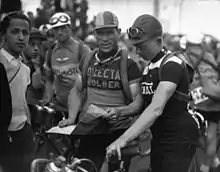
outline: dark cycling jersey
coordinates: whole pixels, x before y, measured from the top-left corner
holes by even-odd
[[[183,101],[178,100],[172,95],[167,103],[162,114],[154,123],[151,128],[153,136],[153,140],[162,145],[168,143],[190,142],[197,138],[197,129],[196,124],[191,115],[188,114],[187,109],[187,103]],[[173,56],[164,64],[162,68],[162,72],[161,81],[167,81],[173,83],[177,85],[177,90],[183,93],[187,93],[189,88],[187,80],[188,79],[186,69],[181,65],[182,61],[177,57]],[[155,62],[151,62],[148,67],[146,67],[143,73],[142,84],[142,93],[144,98],[145,106],[146,107],[151,103],[152,99],[155,92],[159,83],[159,77],[158,73],[160,65],[162,61],[165,56],[164,52],[160,52],[159,55],[162,58],[155,58],[158,60]]]

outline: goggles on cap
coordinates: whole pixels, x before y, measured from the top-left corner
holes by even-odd
[[[141,39],[142,35],[143,35],[143,31],[140,29],[135,27],[131,27],[127,30],[128,38],[131,39]]]
[[[53,25],[57,24],[58,22],[65,23],[69,22],[69,18],[67,16],[63,15],[59,16],[61,17],[52,17],[49,21],[50,24]]]

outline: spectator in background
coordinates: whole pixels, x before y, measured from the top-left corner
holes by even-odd
[[[31,20],[32,26],[34,26],[35,25],[34,20],[35,19],[34,16],[33,12],[29,11],[28,10],[27,14],[30,20]]]
[[[94,35],[88,35],[85,39],[84,41],[87,46],[92,50],[95,50],[93,49],[97,48],[97,41]]]
[[[213,85],[217,86],[219,75],[215,68],[217,67],[217,63],[214,57],[204,49],[202,39],[202,35],[198,34],[194,34],[192,35],[187,35],[186,39],[187,41],[186,47],[187,49],[186,54],[190,63],[194,67],[195,71],[192,84],[190,90],[191,88],[192,101],[190,104],[191,107],[194,108],[203,115],[208,122],[207,136],[206,141],[207,145],[206,146],[206,150],[207,156],[206,161],[201,167],[201,172],[208,172],[210,169],[216,152],[217,146],[217,135],[216,137],[218,125],[220,119],[219,115],[220,111],[220,104],[212,99],[210,96],[205,95],[211,92],[205,89],[205,87],[208,88],[210,83]],[[203,93],[206,91],[206,94]]]
[[[53,30],[51,25],[49,24],[43,24],[45,25],[41,25],[39,28],[39,30],[43,33],[46,38],[46,40],[44,41],[42,41],[44,52],[45,50],[45,53],[51,48],[55,45],[55,39],[56,41],[55,37],[54,30]]]
[[[45,36],[37,29],[33,27],[30,34],[29,43],[24,54],[25,54],[26,59],[28,59],[28,61],[27,65],[29,66],[30,70],[31,83],[28,88],[27,91],[27,100],[28,104],[37,104],[39,100],[42,100],[44,93],[44,87],[45,83],[43,77],[43,70],[44,58],[42,52],[42,42],[46,40]]]

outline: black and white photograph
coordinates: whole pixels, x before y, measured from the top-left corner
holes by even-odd
[[[220,0],[0,0],[0,105],[0,172],[220,172],[220,21]]]

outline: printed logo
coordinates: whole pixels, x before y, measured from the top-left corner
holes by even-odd
[[[155,90],[153,90],[153,83],[151,82],[152,83],[142,82],[142,94],[145,95],[151,95],[155,93]]]
[[[88,86],[100,88],[109,89],[120,89],[120,83],[121,79],[119,70],[114,69],[110,69],[106,68],[98,69],[93,66],[91,67],[89,67],[87,71],[88,81]]]
[[[208,97],[203,94],[202,93],[202,87],[199,87],[191,91],[192,98],[194,102],[194,104],[197,104],[202,102],[208,99]]]

